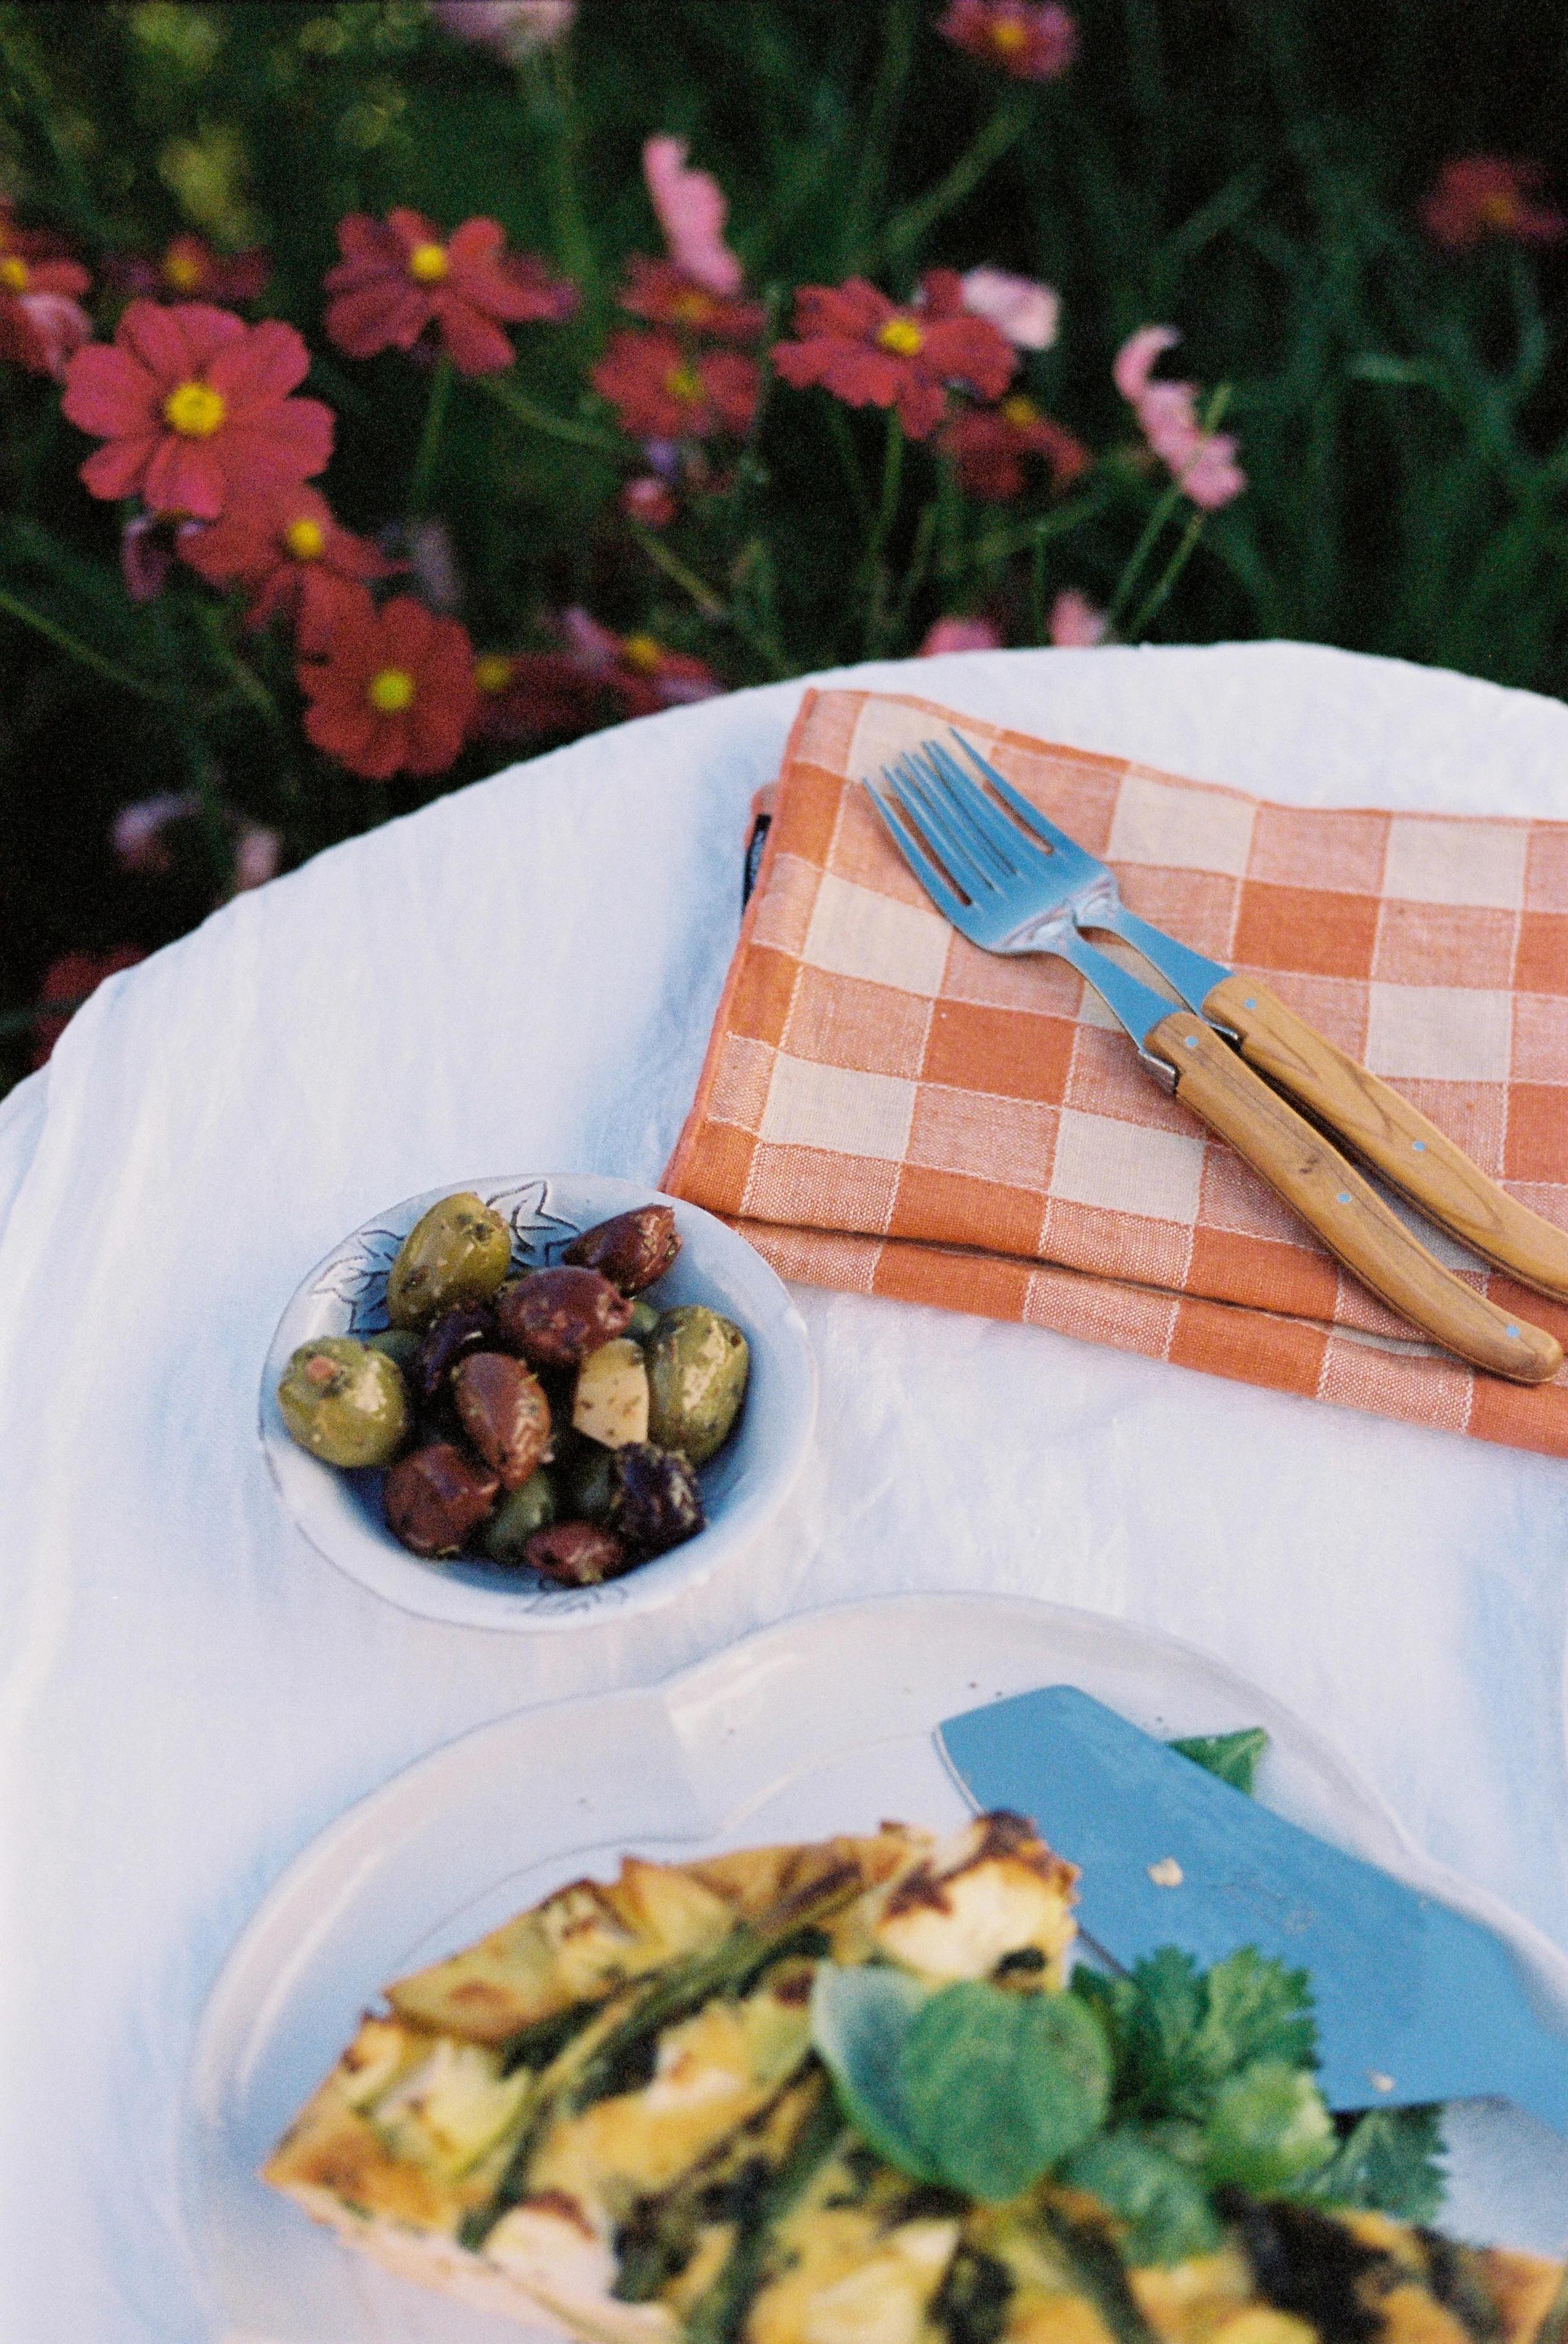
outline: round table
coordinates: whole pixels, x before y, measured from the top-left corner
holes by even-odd
[[[50,1066],[0,1106],[0,1462],[7,1649],[0,1700],[4,1776],[0,2326],[29,2344],[135,2344],[203,2334],[176,2183],[179,2093],[196,2018],[225,1951],[272,1878],[340,1808],[432,1744],[529,1702],[652,1680],[764,1622],[857,1592],[973,1588],[1036,1594],[1170,1632],[1207,1647],[1306,1715],[1378,1787],[1418,1841],[1568,1945],[1568,1771],[1563,1701],[1568,1472],[1553,1461],[1232,1384],[1025,1328],[802,1289],[824,1379],[819,1433],[802,1486],[765,1539],[686,1601],[632,1622],[540,1638],[441,1627],[380,1603],[326,1564],[281,1518],[254,1437],[257,1377],[277,1315],[305,1268],[383,1202],[499,1167],[657,1177],[691,1096],[737,926],[746,803],[773,772],[802,686],[793,682],[673,712],[582,741],[375,831],[216,914],[199,931],[107,985],[73,1022]],[[1568,815],[1568,707],[1447,674],[1300,645],[971,654],[852,672],[1053,737],[1287,800]]]

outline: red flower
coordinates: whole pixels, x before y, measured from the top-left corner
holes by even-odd
[[[574,311],[578,297],[572,285],[551,278],[542,262],[531,256],[506,257],[502,228],[493,220],[477,217],[463,223],[444,242],[431,222],[415,211],[399,207],[382,222],[355,213],[339,221],[337,234],[343,257],[326,275],[325,331],[349,356],[365,359],[390,347],[408,351],[424,338],[440,348],[460,371],[472,375],[511,368],[515,355],[503,324],[564,318]]]
[[[489,652],[474,662],[476,697],[472,728],[475,735],[510,741],[582,733],[602,722],[606,714],[604,685],[567,651],[509,653]]]
[[[359,581],[387,577],[399,566],[386,560],[370,543],[339,525],[319,491],[302,483],[279,494],[238,499],[216,523],[182,532],[178,546],[183,560],[211,585],[239,585],[250,598],[244,622],[254,630],[278,616],[293,626],[301,651],[325,650],[339,619],[351,614]]]
[[[1043,458],[1049,468],[1053,490],[1062,490],[1081,475],[1093,462],[1088,450],[1067,430],[1040,410],[1030,399],[1020,393],[1007,398],[997,409],[970,409],[954,419],[941,434],[940,448],[955,463],[960,485],[972,496],[993,500],[1007,500],[1020,494],[1025,485],[1025,459],[1035,455]]]
[[[274,320],[249,327],[231,312],[197,304],[169,307],[135,300],[118,321],[114,345],[93,345],[77,352],[68,365],[63,410],[71,422],[108,442],[86,460],[79,475],[94,496],[113,500],[139,493],[151,511],[215,519],[238,493],[284,489],[323,469],[331,452],[334,422],[330,409],[317,400],[288,397],[308,370],[309,354],[295,328]]]
[[[175,236],[156,260],[139,255],[120,258],[107,264],[107,272],[116,284],[134,296],[167,301],[197,299],[225,305],[241,305],[257,298],[270,275],[270,256],[259,246],[232,256],[220,255],[202,238],[187,232]]]
[[[578,672],[602,685],[614,696],[625,716],[633,717],[719,695],[727,688],[703,660],[669,650],[650,634],[635,632],[623,638],[615,636],[582,610],[574,608],[563,613],[562,625]]]
[[[959,47],[1001,67],[1018,79],[1040,81],[1057,78],[1067,71],[1076,57],[1078,43],[1077,24],[1069,10],[1052,0],[951,0],[936,29]]]
[[[142,961],[147,955],[143,947],[125,944],[104,954],[73,950],[56,958],[46,972],[40,990],[41,1004],[71,1005],[49,1014],[44,1012],[35,1016],[32,1063],[35,1070],[47,1062],[76,1006],[81,1005],[106,978]]]
[[[690,352],[669,332],[622,328],[614,333],[590,377],[594,389],[616,408],[622,427],[633,437],[673,440],[703,437],[725,430],[742,436],[750,426],[758,396],[759,376],[755,361],[733,350]]]
[[[1004,390],[1017,366],[1017,355],[996,328],[964,307],[960,278],[950,270],[933,270],[923,278],[918,306],[899,306],[865,279],[855,278],[837,288],[804,287],[797,291],[794,321],[795,340],[777,344],[774,357],[779,376],[797,388],[819,384],[849,405],[895,407],[905,432],[913,439],[927,438],[945,415],[947,384],[959,381],[984,399],[996,399]]]
[[[666,482],[656,475],[651,473],[635,477],[625,483],[617,500],[624,516],[654,530],[665,529],[675,519],[678,508],[674,495]]]
[[[762,304],[716,293],[697,281],[674,262],[636,255],[630,258],[619,305],[628,312],[660,326],[673,328],[703,339],[743,344],[754,343],[764,331],[767,314]]]
[[[363,586],[349,583],[326,656],[300,660],[296,672],[308,703],[303,728],[314,745],[367,780],[384,781],[401,770],[423,776],[440,773],[453,763],[462,746],[474,702],[473,653],[467,630],[456,620],[437,616],[410,596],[397,596],[378,611]]]
[[[1423,227],[1436,243],[1449,251],[1470,251],[1489,237],[1502,237],[1518,243],[1543,245],[1561,241],[1568,232],[1568,217],[1555,207],[1533,199],[1543,176],[1541,165],[1483,155],[1452,158],[1444,164],[1420,209]]]
[[[46,232],[16,228],[8,206],[0,203],[0,359],[61,380],[67,359],[91,338],[92,325],[78,302],[90,285],[89,271],[68,256],[62,240]]]

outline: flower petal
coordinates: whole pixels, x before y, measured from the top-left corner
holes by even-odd
[[[1114,385],[1124,399],[1136,406],[1148,382],[1152,368],[1161,354],[1179,343],[1180,335],[1170,327],[1151,325],[1139,329],[1120,348],[1112,368]]]
[[[142,492],[149,510],[212,519],[221,513],[227,491],[226,475],[210,443],[167,434],[159,442],[147,468]]]
[[[81,429],[106,438],[156,432],[158,428],[158,384],[148,370],[121,349],[96,343],[79,351],[69,362],[62,404],[63,414]]]
[[[78,470],[80,479],[92,495],[111,501],[135,493],[159,443],[156,434],[122,438],[109,441],[88,457]]]
[[[309,354],[303,338],[294,328],[280,321],[268,320],[248,328],[242,340],[222,349],[207,367],[205,380],[222,394],[235,416],[248,407],[283,399],[303,380],[309,368]]]

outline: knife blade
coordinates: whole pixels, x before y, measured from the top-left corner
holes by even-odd
[[[1056,1685],[995,1702],[944,1722],[937,1743],[962,1792],[980,1810],[1005,1807],[1029,1816],[1054,1850],[1081,1867],[1078,1915],[1084,1935],[1124,1967],[1170,1944],[1207,1966],[1248,1945],[1311,1975],[1321,2062],[1319,2082],[1331,2108],[1354,2109],[1504,2096],[1568,2136],[1568,2037],[1540,2006],[1515,1955],[1490,1929],[1284,1820],[1073,1686]]]

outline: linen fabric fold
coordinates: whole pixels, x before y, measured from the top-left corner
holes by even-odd
[[[1214,1373],[1554,1455],[1568,1456],[1568,1374],[1530,1389],[1474,1370],[1421,1339],[1337,1263],[1257,1174],[1149,1077],[1098,996],[1053,955],[994,956],[967,943],[933,907],[889,841],[859,780],[954,723],[1043,812],[1116,870],[1128,905],[1202,953],[1257,975],[1330,1039],[1403,1093],[1522,1203],[1568,1227],[1568,822],[1283,805],[1010,731],[911,698],[829,689],[805,694],[784,756],[769,835],[692,1109],[664,1179],[667,1188],[732,1220],[787,1278],[1027,1321]],[[1568,1308],[1487,1267],[1423,1221],[1422,1240],[1462,1276],[1568,1342]]]

